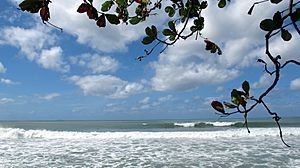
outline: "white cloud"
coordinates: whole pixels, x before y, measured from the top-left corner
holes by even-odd
[[[51,22],[55,23],[64,29],[64,32],[71,34],[77,38],[77,42],[81,44],[87,45],[97,50],[106,52],[125,51],[127,50],[127,45],[133,41],[138,40],[144,33],[145,24],[150,25],[154,22],[161,22],[162,18],[160,15],[148,18],[147,23],[143,23],[136,26],[121,24],[117,26],[112,26],[108,22],[106,28],[100,28],[96,26],[95,21],[89,20],[86,14],[81,14],[76,12],[78,8],[82,1],[64,0],[65,1],[54,2],[50,4],[51,14]],[[94,1],[94,5],[97,9],[103,1]]]
[[[39,98],[46,100],[51,100],[60,96],[62,95],[58,93],[51,93],[44,96],[42,96]]]
[[[62,49],[58,46],[54,46],[57,40],[54,34],[50,34],[50,30],[49,30],[43,25],[38,24],[34,27],[26,29],[18,27],[7,27],[0,30],[0,44],[11,45],[15,47],[20,48],[21,53],[25,55],[28,60],[37,62],[39,64],[44,68],[58,71],[63,72],[68,72],[69,68],[63,61],[62,53]]]
[[[119,78],[109,75],[89,75],[91,76],[86,76],[82,77],[78,76],[73,76],[68,79],[73,82],[74,82],[74,84],[80,87],[83,91],[85,95],[104,96],[111,98],[125,98],[133,94],[135,94],[139,92],[143,89],[143,85],[142,85],[138,83],[130,83]]]
[[[6,104],[15,102],[15,100],[11,98],[1,98],[0,100],[0,104]]]
[[[296,90],[300,89],[300,78],[298,78],[296,79],[292,81],[291,81],[290,85],[290,89],[292,90]]]
[[[262,75],[258,81],[253,83],[253,87],[254,89],[267,87],[268,86],[272,83],[273,79],[274,78],[270,75],[266,73]]]
[[[27,58],[31,61],[35,60],[38,56],[39,55],[39,51],[45,48],[49,45],[53,45],[55,42],[55,37],[48,34],[48,30],[42,26],[36,26],[36,27],[28,29],[23,28],[19,27],[9,27],[3,28],[0,32],[1,35],[0,40],[2,44],[6,44],[14,46],[20,48],[21,52],[24,53]]]
[[[140,101],[139,100],[139,104],[148,104],[150,101],[150,97],[146,97]]]
[[[71,61],[73,64],[77,64],[80,66],[86,67],[90,69],[92,72],[93,73],[100,73],[109,71],[113,72],[117,70],[119,67],[119,62],[115,59],[109,56],[101,56],[97,54],[84,54],[80,56],[71,57]]]
[[[9,79],[1,78],[0,81],[1,84],[10,85],[14,85],[18,83],[16,82],[15,82]]]
[[[63,72],[68,72],[70,67],[63,62],[62,52],[63,52],[61,48],[59,47],[53,47],[48,50],[42,50],[41,55],[38,57],[37,62],[41,65],[46,69],[50,69]]]
[[[6,69],[2,63],[0,61],[0,73],[5,73],[7,69]]]
[[[259,24],[262,19],[271,17],[276,9],[282,7],[282,4],[270,7],[268,3],[255,6],[254,14],[250,16],[246,13],[252,5],[254,1],[242,1],[234,0],[224,9],[219,9],[217,5],[217,1],[209,1],[209,5],[208,9],[204,10],[203,14],[205,18],[205,26],[202,35],[217,43],[221,48],[224,53],[220,56],[213,55],[204,50],[205,46],[203,40],[197,41],[192,37],[183,41],[178,41],[175,45],[168,48],[164,53],[159,55],[159,60],[152,63],[152,67],[156,72],[151,80],[153,89],[158,91],[175,90],[188,90],[203,86],[203,85],[220,84],[236,78],[247,67],[259,65],[256,58],[265,58],[264,49],[265,45],[264,32],[259,29]],[[292,59],[300,56],[295,53],[299,44],[299,39],[293,39],[291,42],[283,44],[281,37],[276,37],[272,42],[272,50],[276,52],[277,48],[282,49],[286,58],[291,57],[288,55],[293,55]]]
[[[168,96],[161,97],[157,100],[160,102],[164,102],[169,101],[174,99],[173,95],[166,95]]]
[[[209,84],[220,83],[230,80],[234,78],[238,75],[238,70],[229,70],[213,65],[205,64],[201,63],[197,64],[193,63],[189,63],[183,64],[182,62],[172,63],[165,63],[160,61],[153,64],[153,69],[154,67],[156,73],[152,80],[152,85],[154,90],[162,91],[169,90],[187,90],[199,87],[205,85]],[[166,52],[166,56],[162,53],[161,57],[173,57],[174,56],[167,53]]]

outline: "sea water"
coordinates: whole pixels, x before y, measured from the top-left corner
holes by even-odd
[[[278,167],[295,168],[300,167],[300,118],[294,118],[290,119],[282,119],[282,123],[283,139],[292,147],[288,148],[282,143],[279,136],[279,131],[272,119],[264,120],[250,120],[249,123],[251,134],[248,133],[241,120],[219,121],[187,120],[126,121],[4,121],[0,122],[0,167],[7,168],[15,167],[18,168],[28,167],[45,168],[64,167],[68,168],[103,167],[112,168],[116,167],[121,168],[125,167],[132,168],[164,168],[225,167],[238,167],[242,168],[253,167]]]

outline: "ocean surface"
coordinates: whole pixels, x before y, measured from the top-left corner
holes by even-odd
[[[280,140],[278,128],[272,119],[249,119],[250,135],[243,126],[243,122],[241,119],[219,120],[160,120],[138,121],[0,121],[0,168],[52,168],[56,167],[71,168],[99,167],[116,168],[187,168],[206,167],[219,168],[236,167],[245,168],[250,167],[261,168],[265,167],[300,168],[300,118],[283,118],[281,122],[284,139],[291,147],[286,147]]]

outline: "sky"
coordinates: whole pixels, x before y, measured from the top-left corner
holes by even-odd
[[[266,4],[256,6],[251,17],[246,13],[254,1],[240,1],[234,0],[224,9],[219,9],[214,1],[209,1],[209,8],[202,12],[205,19],[205,27],[201,34],[219,44],[224,54],[220,56],[206,52],[203,40],[195,40],[195,37],[179,41],[174,45],[167,48],[163,53],[159,53],[160,48],[141,62],[134,59],[143,53],[143,50],[151,47],[141,44],[145,27],[155,24],[160,29],[166,27],[168,17],[162,12],[149,18],[144,22],[136,26],[122,24],[118,26],[113,26],[108,24],[106,28],[98,28],[93,21],[89,20],[85,14],[80,14],[76,11],[82,0],[53,0],[49,6],[51,14],[51,22],[58,26],[63,28],[63,32],[42,23],[38,14],[32,15],[17,9],[20,0],[1,0],[0,6],[0,120],[120,120],[143,119],[189,119],[218,118],[210,104],[212,100],[230,101],[230,93],[233,88],[241,89],[241,83],[245,80],[249,81],[251,88],[250,95],[259,96],[272,81],[272,76],[266,74],[261,64],[257,63],[258,58],[265,59],[264,50],[264,32],[259,29],[259,24],[262,19],[271,17],[276,9],[280,9],[284,4],[278,6]],[[280,83],[265,99],[270,108],[283,116],[300,116],[300,68],[291,64],[282,72]],[[292,30],[293,39],[286,43],[279,37],[275,37],[271,42],[272,51],[274,55],[280,54],[283,61],[290,59],[299,60],[299,51],[300,37]],[[266,111],[259,106],[250,113],[248,117],[269,117]]]

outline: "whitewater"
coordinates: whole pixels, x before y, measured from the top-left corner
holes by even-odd
[[[296,167],[300,167],[300,128],[297,123],[289,124],[283,127],[283,135],[285,140],[291,147],[284,146],[279,137],[278,128],[273,126],[266,122],[258,127],[250,127],[251,133],[249,134],[246,129],[239,126],[243,123],[239,121],[222,122],[216,121],[111,121],[78,121],[74,122],[64,121],[58,122],[1,122],[0,135],[0,167],[6,168],[17,167],[79,167],[133,167],[166,168],[215,167]]]

